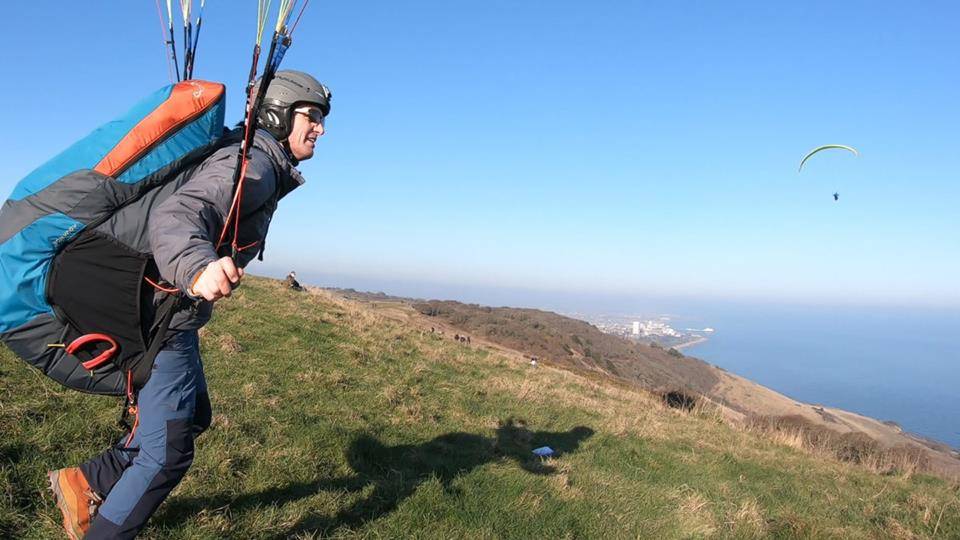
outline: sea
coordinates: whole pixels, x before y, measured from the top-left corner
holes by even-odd
[[[772,305],[728,306],[704,306],[697,315],[681,314],[670,317],[674,327],[710,327],[716,329],[705,342],[686,348],[683,352],[745,377],[800,401],[845,409],[878,419],[894,421],[905,430],[960,448],[960,310],[891,308],[850,308]]]
[[[683,349],[685,355],[697,357],[800,401],[848,410],[885,421],[894,421],[905,430],[960,449],[960,308],[864,307],[725,301],[530,290],[483,286],[446,285],[427,282],[391,281],[313,273],[305,283],[383,292],[394,295],[428,299],[447,299],[483,305],[540,308],[590,321],[612,316],[637,319],[666,317],[675,329],[714,328],[706,342]],[[278,269],[272,272],[281,277],[285,274]]]

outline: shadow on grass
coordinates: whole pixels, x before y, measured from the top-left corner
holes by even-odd
[[[156,521],[157,526],[174,526],[201,509],[229,508],[233,514],[260,507],[277,506],[312,496],[321,491],[341,491],[358,492],[373,487],[368,495],[334,515],[310,515],[273,538],[287,538],[305,531],[327,533],[344,527],[356,529],[391,512],[404,500],[413,495],[422,482],[435,478],[439,480],[447,493],[456,494],[452,484],[456,479],[487,463],[511,461],[529,473],[540,475],[552,474],[556,470],[531,453],[532,449],[542,446],[550,446],[558,456],[576,451],[583,441],[593,435],[593,429],[581,426],[564,432],[530,431],[523,422],[511,418],[500,425],[494,438],[460,432],[444,434],[424,443],[390,446],[367,434],[357,435],[347,450],[347,459],[354,474],[345,477],[295,483],[254,493],[193,498],[178,498],[170,502]]]

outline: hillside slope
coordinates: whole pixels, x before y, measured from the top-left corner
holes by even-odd
[[[293,293],[272,280],[250,278],[220,309],[203,337],[204,356],[214,407],[214,427],[200,439],[195,467],[156,517],[146,539],[363,537],[485,538],[894,537],[960,537],[958,486],[928,476],[878,475],[856,466],[825,460],[730,426],[708,411],[682,412],[667,408],[651,394],[547,366],[533,368],[515,355],[483,346],[467,346],[430,333],[408,310],[367,306],[317,291],[313,294]],[[64,391],[0,349],[0,538],[56,538],[59,516],[45,491],[44,470],[81,461],[115,439],[116,400]],[[541,462],[529,451],[545,444],[557,449],[559,456]]]
[[[826,430],[840,434],[864,434],[884,448],[899,448],[923,455],[929,469],[945,477],[960,479],[960,462],[955,451],[944,445],[905,433],[897,426],[847,411],[800,402],[734,374],[682,353],[604,333],[589,323],[554,313],[535,309],[483,306],[452,301],[393,299],[400,306],[408,306],[429,319],[426,323],[487,340],[555,365],[580,371],[594,371],[653,392],[677,391],[705,398],[721,406],[726,417],[741,423],[755,417],[790,417],[794,424],[801,423],[815,430]],[[374,305],[386,306],[382,298],[353,294],[359,299]]]
[[[541,310],[525,308],[491,307],[450,301],[432,300],[413,304],[413,308],[422,314],[467,332],[560,366],[595,370],[639,384],[648,389],[683,389],[693,393],[706,394],[720,382],[719,372],[704,362],[643,343],[633,342],[603,333],[596,327],[583,321]]]

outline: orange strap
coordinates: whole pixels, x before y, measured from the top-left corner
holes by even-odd
[[[136,397],[134,394],[132,386],[132,370],[127,370],[127,380],[126,395],[128,410],[129,413],[134,415],[134,421],[132,425],[130,433],[125,443],[125,447],[129,447],[133,440],[137,429],[139,425],[139,408],[136,402]]]
[[[166,287],[156,282],[145,276],[144,275],[144,280],[153,287],[158,290],[170,294],[174,294],[179,292],[179,289],[174,288],[170,287]]]

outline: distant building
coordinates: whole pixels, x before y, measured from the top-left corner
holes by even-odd
[[[653,321],[645,321],[639,328],[640,333],[645,336],[681,337],[681,334],[663,322]]]
[[[640,334],[640,322],[635,320],[632,324],[632,334],[636,336]]]

